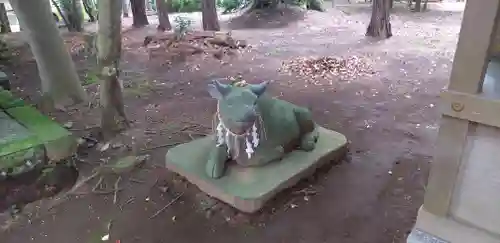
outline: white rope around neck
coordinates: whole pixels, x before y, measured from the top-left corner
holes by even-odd
[[[218,110],[218,104],[217,107],[217,112],[215,117],[218,121],[216,128],[216,146],[218,147],[226,145],[227,147],[228,154],[233,155],[231,159],[236,159],[240,154],[240,150],[242,139],[245,143],[245,151],[249,160],[252,156],[255,152],[255,149],[259,146],[261,137],[266,137],[263,121],[261,116],[257,114],[258,119],[253,123],[252,127],[242,134],[238,134],[234,133],[225,125],[220,117],[220,114]]]
[[[230,155],[233,151],[235,158],[239,156],[240,143],[244,138],[245,144],[245,151],[247,155],[248,159],[250,159],[255,151],[259,144],[259,135],[257,132],[257,127],[255,123],[253,124],[251,129],[242,134],[236,134],[230,131],[225,125],[219,117],[219,122],[216,129],[217,133],[216,135],[217,141],[216,146],[227,145],[227,150]]]

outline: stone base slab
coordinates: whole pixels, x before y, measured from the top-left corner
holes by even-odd
[[[281,191],[296,184],[299,180],[310,175],[319,167],[332,161],[340,159],[345,154],[347,141],[346,137],[339,133],[319,127],[320,135],[315,149],[311,152],[295,151],[285,156],[281,161],[272,163],[261,167],[241,167],[234,163],[229,164],[224,176],[218,179],[209,178],[205,173],[205,167],[210,147],[214,145],[214,137],[210,136],[177,146],[169,150],[166,156],[166,167],[182,176],[209,195],[233,206],[243,212],[252,213],[257,211],[263,207],[265,202]]]
[[[414,229],[407,239],[407,243],[483,243],[500,243],[500,237],[460,222],[455,221],[451,218],[445,218],[437,216],[428,212],[422,207],[419,210],[417,220]]]

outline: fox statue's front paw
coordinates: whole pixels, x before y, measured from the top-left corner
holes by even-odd
[[[224,162],[219,160],[213,159],[209,159],[206,165],[206,172],[208,176],[214,179],[216,179],[222,177],[224,170]]]

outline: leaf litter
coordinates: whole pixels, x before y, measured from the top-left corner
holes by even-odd
[[[350,81],[362,76],[369,76],[375,73],[371,64],[367,58],[355,56],[341,57],[299,57],[283,63],[280,69],[281,72],[292,73],[309,78],[321,78],[326,79],[336,77],[343,81]]]

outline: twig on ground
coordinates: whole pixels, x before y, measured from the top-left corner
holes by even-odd
[[[182,123],[185,123],[193,125],[190,127],[194,126],[198,126],[209,129],[213,129],[212,128],[203,124],[197,123],[190,121],[182,121]]]
[[[123,207],[128,204],[134,201],[135,199],[135,197],[130,197],[132,198],[129,198],[126,202],[119,206],[120,210],[123,211]]]
[[[198,132],[194,131],[182,131],[183,133],[187,133],[192,139],[192,135],[196,135],[204,137],[209,135],[209,133]]]
[[[99,188],[102,183],[104,178],[103,177],[102,175],[99,179],[99,180],[92,189],[92,192],[94,192]]]
[[[164,144],[151,147],[142,149],[140,152],[141,153],[160,148],[173,146],[181,144],[181,142],[174,142],[172,143],[168,143]]]
[[[152,219],[157,216],[165,210],[179,199],[184,193],[183,191],[182,193],[180,193],[177,197],[172,200],[162,208],[159,210],[154,214],[149,218]]]
[[[141,184],[145,182],[145,181],[134,178],[129,178],[129,181],[136,183],[137,183]]]
[[[96,177],[100,174],[100,171],[96,171],[90,176],[86,178],[81,180],[81,181],[76,184],[75,185],[72,189],[67,192],[66,195],[70,195],[74,194],[76,190],[80,188],[80,187]]]
[[[100,127],[97,125],[95,126],[90,126],[82,128],[71,128],[66,130],[73,131],[84,131],[89,130]]]
[[[118,187],[120,182],[122,178],[123,177],[119,176],[114,185],[114,193],[113,204],[116,204],[118,195]]]

